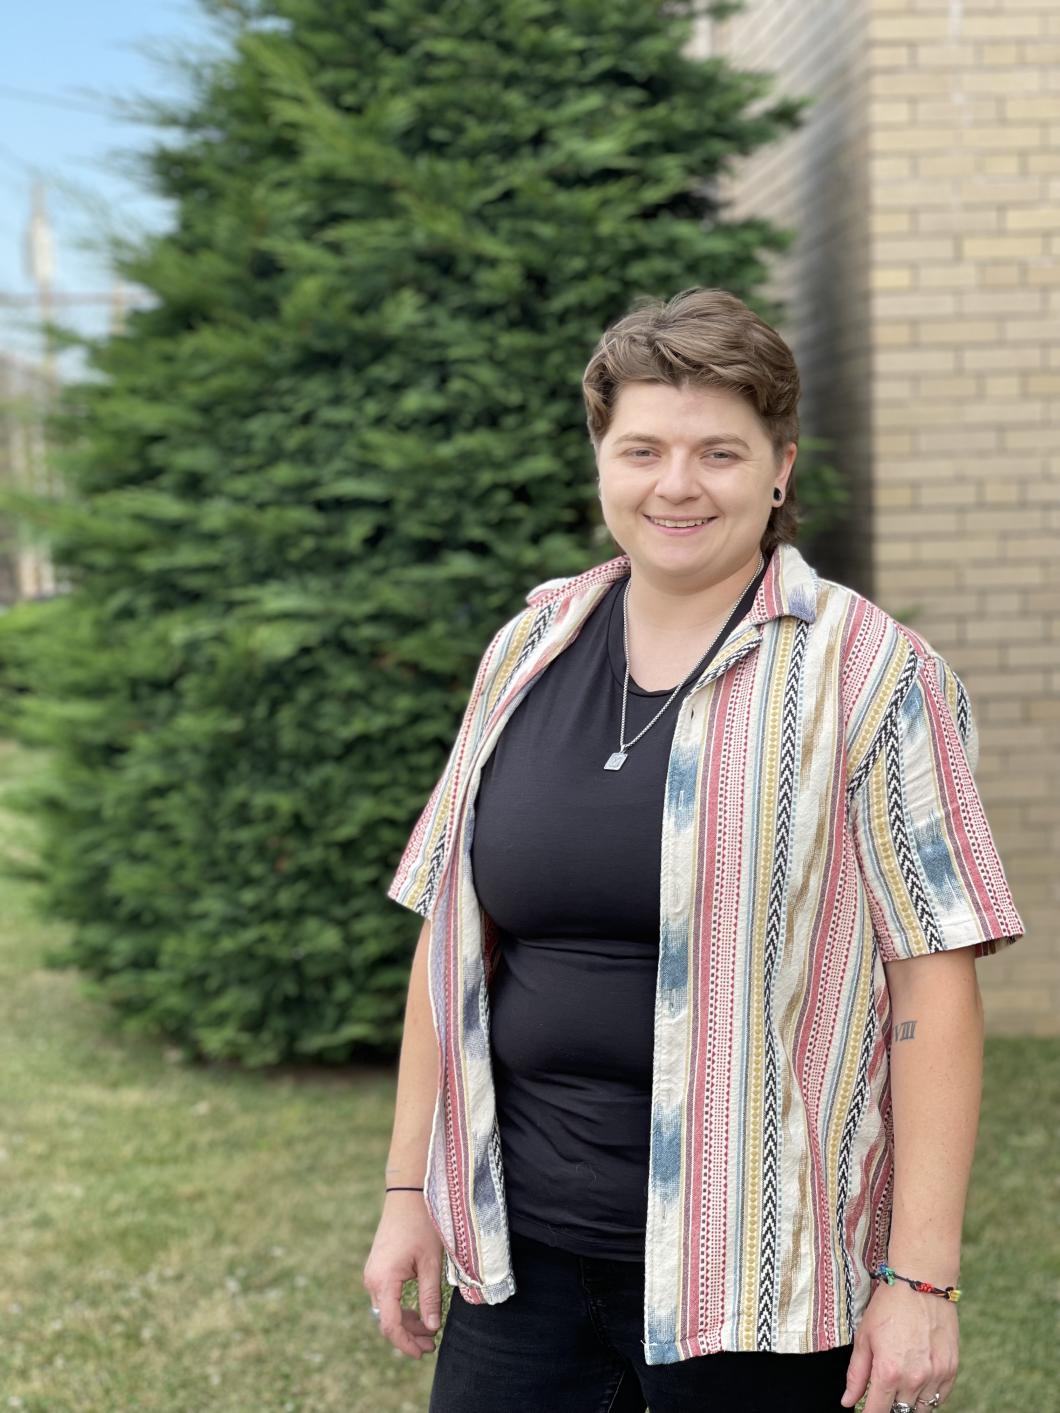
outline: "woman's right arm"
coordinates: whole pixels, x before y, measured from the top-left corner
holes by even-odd
[[[442,1244],[420,1191],[398,1191],[385,1194],[382,1214],[363,1274],[363,1284],[380,1310],[379,1330],[399,1351],[417,1359],[434,1349],[434,1332],[440,1323]],[[431,924],[427,920],[421,930],[411,968],[400,1056],[394,1120],[384,1186],[424,1187],[428,1148],[436,1098],[438,1052],[428,988],[427,957]],[[420,1311],[403,1308],[400,1303],[404,1282],[417,1279]],[[434,1317],[433,1331],[426,1322]]]
[[[436,1098],[438,1052],[428,989],[427,956],[431,926],[428,919],[421,930],[412,962],[400,1056],[394,1122],[385,1173],[385,1186],[424,1186],[428,1147]],[[388,1198],[415,1198],[416,1194],[388,1194]]]

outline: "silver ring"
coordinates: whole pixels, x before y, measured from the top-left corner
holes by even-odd
[[[936,1408],[940,1405],[941,1394],[938,1390],[929,1400],[923,1400],[918,1398],[915,1402],[917,1404],[923,1403],[925,1407]]]
[[[371,1306],[371,1311],[372,1317],[377,1321],[379,1320],[381,1311],[380,1312],[380,1307]]]
[[[892,1402],[891,1409],[891,1413],[915,1413],[915,1404],[910,1404],[904,1401],[896,1399]]]

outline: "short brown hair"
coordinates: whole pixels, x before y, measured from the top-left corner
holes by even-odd
[[[751,403],[779,461],[788,443],[799,440],[798,404],[802,387],[792,351],[780,335],[734,294],[719,288],[689,287],[667,300],[644,297],[601,335],[582,378],[588,432],[596,450],[610,427],[619,391],[627,383],[641,381],[720,388],[741,395]],[[761,545],[767,555],[779,544],[795,541],[799,522],[793,468],[782,504],[771,511]]]

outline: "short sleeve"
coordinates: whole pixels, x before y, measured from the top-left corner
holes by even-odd
[[[486,712],[488,694],[486,689],[496,651],[510,625],[505,625],[494,637],[480,661],[459,729],[445,765],[414,825],[385,895],[425,918],[431,916],[441,880],[449,859],[456,820],[456,802],[464,769],[471,755]]]
[[[388,897],[424,917],[430,916],[446,852],[444,834],[439,828],[441,807],[447,800],[452,763],[451,759],[433,788],[412,830],[392,879],[386,891]]]
[[[932,652],[928,660],[928,667],[933,673],[940,692],[957,727],[970,769],[974,773],[978,762],[979,742],[977,727],[968,692],[958,675],[941,655]]]
[[[917,670],[902,702],[886,714],[871,771],[862,777],[849,805],[856,852],[881,956],[887,962],[974,944],[976,957],[992,954],[1022,937],[1025,930],[1014,903],[972,773],[978,758],[978,735],[967,690],[948,663],[934,653],[917,659]]]

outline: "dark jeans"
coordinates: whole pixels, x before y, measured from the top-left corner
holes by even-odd
[[[642,1353],[644,1263],[578,1256],[513,1233],[510,1240],[517,1292],[499,1305],[470,1305],[454,1287],[437,1354],[429,1413],[645,1413],[719,1413],[731,1409],[738,1413],[831,1413],[841,1407],[852,1343],[822,1352],[790,1353],[724,1351],[671,1364],[647,1366]]]

